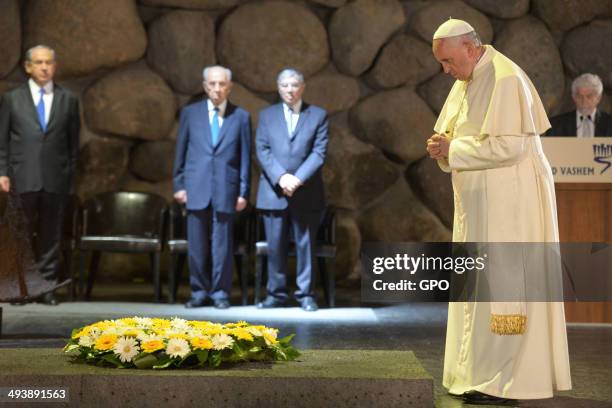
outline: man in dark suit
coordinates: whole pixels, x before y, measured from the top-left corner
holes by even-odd
[[[268,266],[267,298],[258,304],[257,308],[269,308],[285,306],[288,297],[286,277],[287,271],[289,232],[291,227],[295,241],[297,260],[297,290],[294,295],[305,311],[314,311],[318,308],[314,296],[314,256],[316,236],[325,202],[321,169],[325,160],[328,141],[328,121],[326,112],[321,108],[302,102],[302,95],[305,87],[303,75],[295,69],[284,69],[277,78],[278,89],[282,102],[261,111],[256,137],[256,153],[262,169],[257,198],[257,208],[263,210],[264,226],[269,249]]]
[[[603,91],[603,85],[601,80],[597,75],[586,73],[576,78],[572,84],[572,97],[576,106],[576,110],[556,116],[551,119],[551,127],[546,134],[546,136],[576,136],[582,138],[612,136],[612,118],[609,114],[598,109],[601,99]]]
[[[56,70],[55,51],[47,46],[40,45],[27,50],[25,57],[25,69],[30,77],[27,83],[3,95],[0,107],[0,187],[5,193],[13,189],[20,195],[31,238],[36,235],[34,254],[37,268],[45,279],[56,282],[59,263],[59,248],[61,237],[62,211],[67,194],[74,191],[74,177],[77,164],[80,125],[78,99],[67,91],[53,83],[53,78]],[[52,291],[41,297],[44,303],[54,305],[58,302]]]
[[[246,207],[250,180],[250,149],[251,135],[249,114],[244,110],[226,101],[232,86],[230,69],[219,66],[204,68],[204,88],[208,99],[189,105],[182,110],[177,141],[174,171],[174,198],[181,203],[185,203],[188,211],[187,229],[190,282],[192,294],[185,307],[191,308],[204,306],[210,298],[216,308],[224,309],[230,306],[229,298],[232,284],[233,222],[235,211],[241,211]],[[212,219],[212,251],[209,247],[209,225]],[[212,252],[212,274],[208,270]]]

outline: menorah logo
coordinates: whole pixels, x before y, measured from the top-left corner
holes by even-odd
[[[603,143],[599,144],[593,144],[594,161],[601,164],[605,166],[599,173],[602,174],[609,169],[612,165],[612,144],[606,144]]]

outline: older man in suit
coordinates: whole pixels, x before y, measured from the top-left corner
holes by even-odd
[[[59,248],[61,236],[62,212],[66,195],[74,190],[74,179],[77,163],[80,125],[78,99],[53,82],[56,67],[55,52],[49,46],[39,45],[27,50],[25,57],[25,69],[30,78],[27,83],[5,94],[0,105],[0,189],[6,193],[13,189],[20,195],[31,239],[36,235],[34,251],[36,266],[44,278],[52,282],[57,282],[57,272],[59,264]],[[53,305],[58,303],[53,291],[42,296],[42,303]]]
[[[229,103],[227,99],[232,86],[230,69],[219,66],[213,66],[203,69],[204,80],[203,85],[208,99],[186,106],[181,113],[177,142],[174,172],[174,198],[181,203],[185,203],[188,211],[187,222],[188,254],[192,297],[184,306],[188,308],[202,307],[212,298],[215,308],[224,309],[230,306],[229,298],[232,284],[233,218],[236,211],[241,211],[247,206],[250,178],[250,148],[251,134],[249,114],[244,110]],[[212,220],[212,251],[209,245],[209,225]],[[212,252],[212,274],[208,272],[211,253]]]
[[[576,110],[553,117],[550,121],[552,126],[545,135],[548,136],[576,136],[580,138],[586,138],[606,136],[612,136],[612,116],[598,108],[603,92],[603,85],[601,79],[596,74],[585,73],[576,78],[572,83],[572,97],[576,106]]]
[[[257,208],[263,210],[264,227],[269,248],[267,294],[266,299],[258,304],[257,308],[270,308],[284,306],[288,299],[286,280],[289,236],[289,229],[293,230],[297,256],[297,290],[294,295],[305,311],[314,311],[318,308],[314,294],[314,256],[316,236],[325,202],[321,169],[324,163],[328,141],[328,121],[326,112],[320,108],[303,102],[302,97],[305,87],[303,74],[294,69],[284,69],[277,78],[278,89],[282,102],[265,109],[260,113],[256,139],[256,153],[262,169],[257,198]]]

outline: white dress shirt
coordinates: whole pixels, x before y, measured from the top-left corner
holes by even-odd
[[[53,99],[53,93],[54,85],[52,81],[49,81],[43,88],[45,93],[43,97],[45,110],[45,123],[48,124],[49,123],[50,115]],[[41,87],[32,79],[30,78],[28,82],[35,108],[39,104],[41,95],[40,96],[40,91]]]
[[[219,111],[218,112],[218,116],[219,128],[223,127],[222,126],[227,105],[227,100],[225,100],[217,107]],[[212,123],[215,111],[215,106],[209,98],[207,102],[209,118],[209,123],[212,127]]]
[[[596,109],[592,113],[584,115],[577,111],[576,112],[577,134],[576,132],[578,138],[590,138],[594,137],[595,129],[595,122]]]
[[[301,109],[302,101],[300,99],[292,108],[284,102],[283,105],[284,113],[289,135],[292,137],[299,119]]]

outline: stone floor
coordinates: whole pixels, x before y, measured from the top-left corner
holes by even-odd
[[[469,406],[447,395],[441,384],[446,318],[446,305],[433,303],[384,306],[359,304],[359,291],[339,289],[336,309],[321,308],[317,313],[302,312],[298,307],[261,311],[252,306],[234,306],[227,310],[217,310],[211,307],[187,310],[180,304],[151,304],[152,293],[148,285],[131,284],[127,285],[100,285],[95,287],[92,302],[65,302],[56,307],[34,304],[19,306],[1,304],[4,310],[0,348],[17,347],[61,347],[72,328],[102,319],[129,315],[170,316],[218,321],[246,320],[252,323],[262,323],[278,327],[282,334],[297,333],[293,344],[302,349],[369,349],[412,350],[434,379],[435,407],[450,408]],[[521,401],[519,406],[533,408],[571,408],[575,407],[594,408],[612,407],[612,325],[588,325],[574,324],[568,326],[568,334],[572,372],[573,390],[561,393],[549,400]],[[182,287],[178,295],[183,301],[188,296],[188,288]],[[235,293],[235,305],[239,302],[239,293]]]

